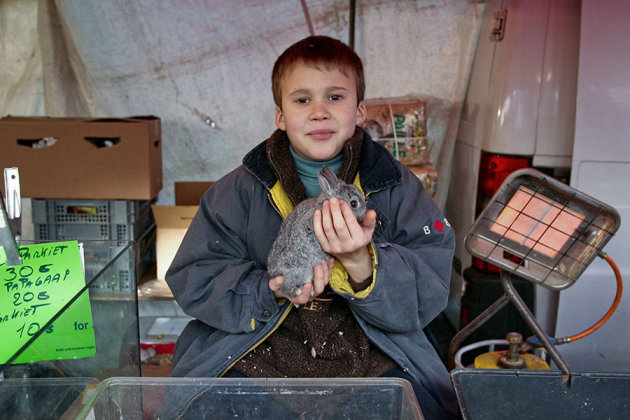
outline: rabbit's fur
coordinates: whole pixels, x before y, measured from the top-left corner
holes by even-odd
[[[366,212],[366,203],[362,193],[356,186],[348,184],[338,178],[330,168],[325,166],[318,173],[318,178],[322,191],[318,197],[304,200],[296,206],[283,222],[278,235],[269,253],[267,263],[267,270],[271,277],[283,275],[285,279],[281,290],[285,295],[293,297],[301,295],[303,285],[313,281],[314,276],[313,269],[316,265],[326,261],[330,258],[329,254],[324,252],[313,230],[313,214],[316,209],[322,209],[323,202],[333,197],[346,201],[359,221],[361,222]]]

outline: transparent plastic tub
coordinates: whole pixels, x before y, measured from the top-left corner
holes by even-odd
[[[10,378],[0,381],[0,418],[15,419],[74,419],[98,384],[97,380],[93,378],[66,377],[60,378]]]
[[[78,415],[77,419],[140,419],[144,418],[167,419],[222,419],[226,418],[265,419],[397,419],[424,419],[409,381],[397,378],[282,379],[278,378],[259,379],[215,378],[111,378],[102,381]]]

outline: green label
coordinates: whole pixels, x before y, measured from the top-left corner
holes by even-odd
[[[0,333],[3,343],[0,347],[0,363],[6,363],[23,345],[43,328],[85,285],[81,252],[76,241],[23,245],[18,249],[22,259],[22,265],[7,266],[4,250],[0,249]],[[95,341],[89,295],[87,289],[12,363],[16,364],[47,360],[70,359],[95,356]]]

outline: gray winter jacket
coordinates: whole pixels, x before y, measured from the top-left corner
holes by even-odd
[[[218,377],[274,331],[292,308],[291,302],[276,299],[268,286],[269,276],[266,271],[267,255],[281,225],[284,216],[293,206],[283,197],[281,188],[267,161],[264,141],[245,157],[242,165],[215,183],[203,196],[199,208],[165,277],[177,301],[185,312],[196,319],[187,325],[177,342],[173,363],[172,376]],[[377,210],[378,220],[372,243],[376,258],[373,284],[362,295],[331,281],[331,288],[345,298],[358,323],[371,341],[434,394],[445,407],[457,407],[449,374],[422,330],[446,307],[454,245],[454,232],[419,180],[384,148],[373,141],[365,134],[357,180],[366,196],[369,208]]]

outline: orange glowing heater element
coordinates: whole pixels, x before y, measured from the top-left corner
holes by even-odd
[[[578,213],[544,196],[521,185],[491,227],[489,230],[553,259],[560,252],[571,236],[578,228],[584,219],[584,215]]]

